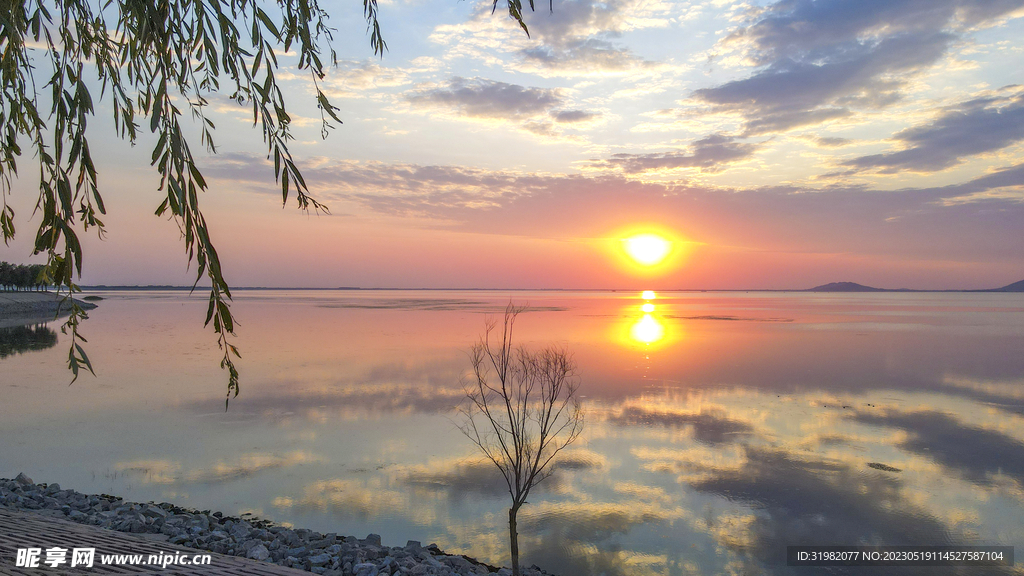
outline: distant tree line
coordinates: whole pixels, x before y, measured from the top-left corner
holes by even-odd
[[[46,266],[42,264],[31,265],[17,264],[12,264],[0,261],[0,288],[10,291],[15,290],[19,291],[30,290],[44,290],[48,288],[48,284],[41,280],[42,275]]]

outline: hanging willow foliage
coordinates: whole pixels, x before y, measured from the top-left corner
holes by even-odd
[[[200,144],[215,154],[214,124],[205,114],[207,96],[220,91],[225,80],[233,100],[252,108],[253,122],[261,127],[285,204],[293,191],[300,210],[328,210],[312,196],[287,146],[292,137],[290,118],[274,72],[279,69],[276,49],[295,50],[298,70],[307,70],[313,80],[325,138],[333,122],[342,122],[320,86],[326,64],[337,65],[327,14],[315,0],[102,0],[0,0],[0,189],[3,199],[0,223],[5,244],[15,237],[14,211],[7,201],[25,143],[39,163],[39,196],[36,210],[41,216],[34,251],[49,256],[42,280],[65,294],[72,312],[61,331],[72,336],[67,365],[77,379],[81,367],[93,371],[78,326],[87,315],[70,297],[79,290],[73,279],[82,274],[82,249],[77,231],[93,228],[103,237],[105,211],[87,136],[87,121],[94,113],[94,97],[83,76],[95,73],[101,86],[99,98],[106,98],[112,107],[115,130],[120,137],[134,143],[140,130],[147,129],[158,138],[150,158],[160,175],[159,190],[164,196],[155,214],[171,216],[179,226],[190,263],[196,262],[196,285],[205,276],[212,282],[206,325],[213,325],[223,357],[220,365],[229,372],[228,398],[238,395],[237,348],[228,341],[236,322],[229,306],[231,294],[198,199],[208,187],[181,126],[185,113],[201,126]],[[376,0],[362,0],[372,50],[380,57],[387,48],[381,33]],[[520,0],[508,0],[509,15],[523,26]],[[51,109],[40,110],[40,91],[49,92]]]

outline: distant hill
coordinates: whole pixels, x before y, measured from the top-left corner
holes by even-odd
[[[852,282],[834,282],[827,284],[818,286],[807,290],[814,292],[876,292],[889,291],[884,289],[867,286]]]
[[[817,292],[930,292],[1024,292],[1024,279],[1000,288],[975,290],[909,290],[905,288],[897,289],[886,289],[867,286],[852,282],[835,282],[815,287],[804,291]]]
[[[1022,280],[1003,287],[989,290],[987,291],[1000,292],[1024,292],[1024,280]]]

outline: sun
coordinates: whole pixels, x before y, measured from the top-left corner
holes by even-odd
[[[672,242],[656,234],[638,234],[623,240],[623,247],[626,253],[637,263],[644,266],[654,266],[663,262],[672,250]]]

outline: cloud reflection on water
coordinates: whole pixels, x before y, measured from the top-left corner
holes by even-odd
[[[228,461],[221,460],[209,466],[187,470],[181,462],[169,459],[141,459],[116,463],[113,467],[117,472],[139,477],[143,482],[158,484],[212,484],[229,483],[258,474],[264,471],[291,467],[303,464],[323,461],[321,457],[302,451],[294,451],[283,455],[258,452],[242,454]]]
[[[654,425],[677,428],[686,427],[690,429],[695,440],[704,444],[713,445],[739,441],[753,432],[753,427],[747,423],[729,418],[724,412],[716,410],[705,410],[695,413],[690,413],[663,411],[653,411],[637,406],[626,406],[618,414],[608,418],[608,422],[622,426],[650,426]]]
[[[932,459],[976,484],[991,485],[995,476],[1006,475],[1024,486],[1024,442],[995,430],[986,429],[966,424],[950,414],[934,411],[896,412],[888,411],[882,414],[861,413],[855,416],[857,421],[867,424],[899,429],[907,433],[907,437],[896,444],[902,449]],[[993,418],[996,425],[1001,422]],[[1024,433],[1020,428],[1017,433]]]

